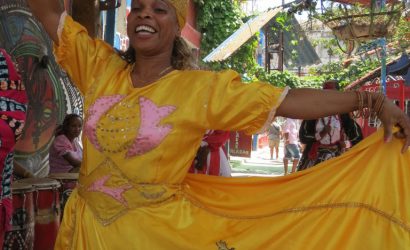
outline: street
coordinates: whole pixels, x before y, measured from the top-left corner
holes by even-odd
[[[279,149],[279,158],[275,160],[275,154],[273,160],[270,160],[270,151],[268,146],[262,148],[258,148],[257,151],[252,151],[251,158],[234,157],[230,157],[230,159],[232,170],[232,177],[249,176],[264,176],[268,177],[283,176],[284,171],[283,164],[283,142],[281,142]],[[289,168],[291,168],[291,164],[289,164]]]

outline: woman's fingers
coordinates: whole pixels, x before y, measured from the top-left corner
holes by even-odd
[[[379,119],[382,121],[384,130],[384,141],[389,143],[392,139],[393,133],[393,126],[400,126],[400,130],[393,135],[396,137],[404,140],[404,144],[402,148],[402,153],[405,153],[409,149],[410,145],[410,117],[390,101],[386,99],[384,103],[384,107],[379,115]]]
[[[404,144],[401,151],[404,153],[407,151],[410,145],[410,118],[402,111],[396,106],[394,105],[389,105],[384,112],[390,117],[386,119],[384,123],[385,131],[385,142],[389,142],[391,140],[392,126],[399,126],[401,130],[394,134],[397,138],[404,139]]]
[[[402,130],[399,131],[395,133],[394,134],[395,137],[399,139],[405,139],[406,137],[406,136]]]
[[[388,143],[389,142],[392,140],[392,126],[389,124],[384,124],[384,142]]]

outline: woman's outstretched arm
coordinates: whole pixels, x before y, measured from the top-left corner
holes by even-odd
[[[59,25],[60,17],[63,11],[63,9],[58,0],[27,0],[28,4],[33,14],[42,24],[48,34],[53,41],[58,44],[58,39],[57,30]]]
[[[351,112],[357,110],[359,107],[359,101],[356,92],[342,92],[331,90],[297,89],[292,89],[278,108],[276,115],[281,116],[308,120],[335,114],[339,114]],[[410,145],[410,118],[388,99],[384,99],[383,108],[379,113],[378,116],[383,124],[385,137],[385,141],[390,141],[392,136],[392,130],[393,126],[397,125],[402,129],[397,135],[406,140],[403,148],[403,152],[407,150]],[[371,94],[372,98],[372,103],[375,104],[378,96],[377,94]]]
[[[308,120],[310,120],[331,115],[338,113],[348,113],[357,109],[359,104],[355,92],[343,92],[332,90],[320,90],[299,88],[301,89],[291,89],[284,100],[279,107],[277,111],[277,115],[287,117]]]

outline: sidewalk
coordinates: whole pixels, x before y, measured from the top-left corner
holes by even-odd
[[[230,160],[232,168],[232,177],[251,176],[264,176],[269,177],[282,176],[284,172],[283,165],[283,143],[281,143],[279,149],[279,158],[275,160],[275,154],[273,160],[270,160],[270,151],[269,147],[260,148],[256,151],[252,151],[251,158],[235,157],[231,156]]]

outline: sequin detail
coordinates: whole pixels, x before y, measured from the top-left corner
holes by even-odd
[[[128,151],[126,155],[127,158],[135,156],[142,155],[150,151],[158,146],[165,138],[171,131],[173,127],[169,124],[161,125],[159,124],[161,120],[168,116],[177,109],[175,106],[163,106],[159,107],[153,102],[147,98],[143,97],[139,98],[141,118],[140,127],[136,138],[133,144]]]
[[[88,117],[85,123],[84,132],[87,136],[89,140],[96,148],[98,150],[102,153],[102,148],[98,141],[96,133],[96,128],[97,124],[101,117],[103,115],[111,108],[120,101],[126,97],[123,95],[114,95],[102,97],[96,100],[94,104],[89,107],[88,112]]]
[[[128,207],[128,204],[123,195],[124,192],[131,189],[133,186],[130,184],[125,185],[118,187],[107,187],[106,185],[107,181],[111,178],[111,175],[107,175],[99,179],[92,184],[87,190],[91,192],[101,192],[106,194],[110,196],[122,204],[126,207]]]

